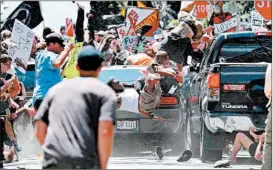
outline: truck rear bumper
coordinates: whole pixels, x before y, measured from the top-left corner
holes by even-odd
[[[257,127],[253,122],[252,118],[250,114],[231,114],[233,113],[225,114],[221,113],[217,114],[214,113],[212,114],[208,112],[203,116],[205,116],[204,118],[206,127],[213,133],[220,132],[227,132],[231,133],[235,131],[249,131],[250,126],[251,127],[254,127],[259,129],[263,129],[266,127],[264,125]]]

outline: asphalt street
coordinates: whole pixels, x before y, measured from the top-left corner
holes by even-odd
[[[164,160],[157,160],[153,157],[146,156],[148,157],[112,157],[109,162],[108,167],[110,169],[210,169],[214,167],[214,163],[202,163],[198,158],[193,158],[186,162],[177,162],[177,157],[170,156],[162,158]],[[41,169],[42,165],[41,163],[42,159],[40,155],[33,156],[27,157],[22,159],[18,162],[3,165],[5,169],[15,169],[19,168],[32,169]],[[248,153],[244,151],[240,151],[239,156],[238,163],[232,165],[227,169],[260,169],[261,165],[254,161],[250,158]]]
[[[152,151],[144,152],[133,152],[132,157],[125,156],[121,157],[111,157],[108,166],[109,169],[210,169],[214,167],[214,163],[202,163],[200,159],[193,158],[186,162],[177,162],[178,156],[172,156],[172,154],[167,155],[161,160],[157,160],[153,157],[149,156]],[[23,117],[20,117],[21,120],[15,123],[15,131],[17,135],[19,143],[23,146],[23,151],[19,153],[20,159],[21,161],[3,165],[5,169],[15,169],[19,168],[30,169],[42,169],[42,151],[40,146],[33,135],[34,133],[33,127],[29,119],[23,119]],[[234,169],[249,169],[251,168],[256,169],[260,169],[261,167],[260,163],[252,159],[247,151],[240,151],[238,155],[238,163],[230,166],[229,168]],[[224,154],[223,158],[224,160],[226,156]],[[119,149],[124,149],[124,146]],[[122,150],[117,151],[121,152]]]

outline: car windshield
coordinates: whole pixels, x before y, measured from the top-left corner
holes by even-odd
[[[219,56],[220,62],[236,62],[240,63],[245,62],[249,63],[262,62],[271,62],[272,60],[272,42],[271,37],[269,37],[263,36],[265,37],[244,38],[239,38],[229,39],[224,42],[220,51]]]
[[[118,69],[106,69],[102,70],[102,71],[99,76],[99,79],[105,83],[107,83],[110,79],[114,78],[118,80],[123,83],[127,83],[130,84],[135,82],[138,78],[142,77],[142,75],[140,71],[140,68],[134,68],[130,69],[126,68],[127,69],[120,68]]]

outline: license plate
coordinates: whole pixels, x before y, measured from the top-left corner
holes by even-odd
[[[117,121],[116,126],[117,130],[137,130],[137,121],[135,120],[123,120],[121,121]]]
[[[246,87],[245,89],[245,85],[231,85],[225,84],[224,87],[224,91],[245,91]]]

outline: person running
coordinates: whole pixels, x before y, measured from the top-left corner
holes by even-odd
[[[44,50],[37,54],[36,58],[35,59],[36,71],[35,69],[36,76],[36,80],[35,87],[33,93],[33,105],[35,110],[39,110],[38,109],[43,99],[50,88],[61,81],[62,80],[60,68],[64,63],[70,52],[74,47],[72,43],[68,43],[64,51],[64,46],[62,36],[57,33],[50,33],[50,34],[46,36],[46,46],[47,44],[46,50]]]
[[[100,52],[90,45],[82,48],[78,55],[77,64],[76,68],[79,71],[80,77],[63,81],[59,83],[50,89],[47,95],[44,99],[37,113],[34,118],[36,130],[35,129],[36,136],[39,142],[43,147],[44,151],[44,161],[43,168],[49,168],[60,169],[64,168],[73,169],[78,168],[82,169],[86,168],[91,169],[106,169],[108,160],[112,151],[113,132],[115,123],[116,97],[115,92],[108,86],[97,79],[102,68],[104,60]]]

